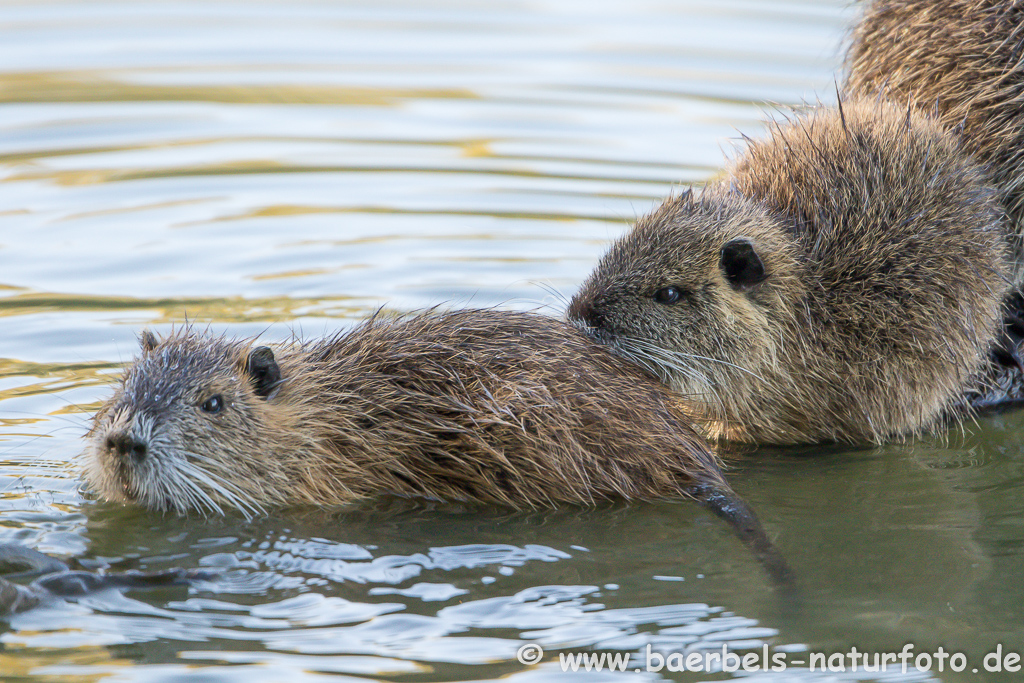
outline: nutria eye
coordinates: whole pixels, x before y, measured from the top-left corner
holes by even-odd
[[[219,413],[223,408],[223,400],[220,395],[216,395],[209,398],[201,405],[201,409],[205,412],[213,414]]]
[[[682,295],[681,290],[675,287],[666,287],[656,291],[654,295],[654,299],[657,303],[662,304],[669,305],[677,303],[681,299]]]

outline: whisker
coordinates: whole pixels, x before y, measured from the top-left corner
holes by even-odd
[[[766,381],[763,377],[748,369],[723,360],[661,347],[647,340],[635,339],[629,339],[630,342],[642,344],[653,350],[656,349],[658,352],[675,356],[714,363],[738,370],[762,382]]]
[[[186,484],[191,494],[190,500],[194,502],[196,510],[201,513],[207,508],[212,513],[223,515],[223,509],[210,495],[207,491],[203,490],[196,481],[201,482],[219,492],[220,487],[214,482],[200,469],[189,463],[179,463],[175,466],[183,473],[189,475],[180,480],[182,484]]]
[[[670,370],[680,374],[695,391],[696,397],[710,409],[709,419],[721,420],[726,413],[725,405],[712,380],[697,368],[688,363],[683,362],[679,355],[649,343],[630,339],[619,339],[620,346],[628,357],[636,361],[640,361],[648,367],[652,364],[658,368],[656,373],[668,384],[672,380]]]
[[[266,510],[258,503],[244,499],[246,493],[236,484],[226,479],[219,474],[209,469],[200,470],[194,463],[188,462],[189,466],[200,471],[206,476],[210,478],[209,485],[217,492],[224,496],[228,501],[232,503],[249,519],[259,515],[266,514]],[[215,465],[216,461],[211,457],[192,452],[183,453],[190,459]]]
[[[562,304],[563,308],[561,312],[564,312],[568,307],[570,303],[570,299],[549,282],[545,281],[531,281],[529,283],[539,287],[555,298],[558,302]]]

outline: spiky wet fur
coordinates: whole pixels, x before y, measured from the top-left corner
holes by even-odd
[[[527,507],[622,498],[694,497],[694,485],[726,487],[715,456],[690,428],[685,413],[662,386],[561,321],[533,314],[491,310],[432,312],[401,319],[374,318],[336,337],[275,348],[283,380],[266,399],[255,395],[245,361],[254,341],[213,337],[185,329],[161,341],[144,342],[144,353],[128,368],[113,397],[96,414],[84,456],[85,479],[103,496],[159,509],[214,512],[226,507],[246,510],[298,504],[337,505],[385,493],[459,501],[477,501]],[[146,442],[151,453],[140,463],[122,461],[106,443],[109,436],[127,433]],[[215,393],[227,402],[221,414],[205,415],[198,406]]]
[[[1009,266],[1003,213],[983,171],[960,147],[956,138],[927,116],[874,99],[844,102],[840,108],[820,106],[775,127],[766,139],[751,142],[722,178],[695,196],[689,193],[668,200],[611,247],[570,305],[568,317],[590,328],[593,335],[640,364],[655,367],[672,388],[706,408],[708,435],[753,442],[780,444],[823,441],[876,442],[929,430],[978,374],[997,329],[1000,302],[1008,289]],[[767,278],[748,292],[732,288],[719,267],[723,245],[736,238],[749,238],[763,262]],[[685,293],[674,306],[656,303],[653,293],[670,285]]]
[[[1024,117],[1024,4],[1011,0],[877,0],[865,4],[864,15],[853,31],[846,59],[846,89],[870,97],[880,92],[893,99],[907,101],[924,110],[934,111],[944,125],[961,131],[964,147],[988,166],[1012,220],[1011,242],[1017,266],[1015,280],[1019,286],[1024,275],[1024,241]]]

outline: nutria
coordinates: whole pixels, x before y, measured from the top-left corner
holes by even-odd
[[[1009,259],[1004,214],[982,168],[963,151],[957,138],[927,115],[874,99],[846,101],[837,107],[820,106],[774,127],[767,139],[751,142],[722,178],[694,194],[669,199],[612,246],[569,305],[568,316],[624,356],[660,375],[673,389],[708,410],[708,434],[757,443],[874,442],[924,432],[940,421],[951,405],[981,374],[1000,321],[1000,303],[1008,290]]]
[[[27,547],[10,544],[0,544],[0,567],[22,569],[17,573],[4,572],[5,577],[0,577],[0,616],[12,615],[63,597],[80,597],[96,591],[112,588],[150,588],[172,585],[186,585],[198,580],[208,580],[216,574],[206,570],[190,570],[174,569],[150,573],[134,571],[103,574],[79,570],[72,570],[63,562]],[[8,580],[16,576],[41,574],[40,578],[26,586]]]
[[[1012,220],[1012,244],[1017,265],[1015,284],[1024,276],[1021,235],[1024,230],[1024,64],[1024,3],[1014,0],[877,0],[866,4],[864,15],[853,31],[846,59],[846,89],[869,97],[881,92],[893,99],[912,102],[919,108],[935,112],[944,126],[961,129],[965,148],[988,166]]]
[[[945,126],[961,134],[964,147],[988,167],[990,177],[999,190],[1010,220],[1007,232],[1015,265],[1013,279],[1018,288],[1024,283],[1024,150],[1024,60],[1024,4],[1010,0],[956,0],[939,4],[931,0],[877,0],[866,4],[863,19],[855,26],[846,58],[845,87],[851,92],[869,96],[878,93],[934,113]],[[1018,386],[1014,379],[1024,371],[1024,356],[1020,341],[1024,334],[1024,325],[1017,302],[1007,300],[1005,315],[1006,332],[993,349],[993,366],[985,382],[993,388],[981,386],[967,398],[977,409],[1003,408],[1024,398],[1006,388]],[[979,394],[988,397],[983,401],[973,401]]]
[[[691,498],[726,519],[766,565],[771,576],[784,584],[788,571],[754,516],[723,479],[717,458],[691,429],[686,414],[664,387],[564,322],[535,314],[490,310],[463,310],[444,313],[433,311],[396,320],[377,315],[352,330],[320,341],[288,344],[275,348],[182,330],[159,342],[151,333],[142,336],[142,355],[127,369],[115,393],[95,415],[84,456],[84,477],[102,496],[159,510],[218,512],[228,506],[251,514],[265,508],[296,505],[340,505],[382,494],[532,507],[564,503],[589,505],[603,499]]]

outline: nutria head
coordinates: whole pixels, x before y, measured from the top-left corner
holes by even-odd
[[[84,456],[87,478],[106,498],[135,502],[152,509],[184,511],[188,509],[219,511],[225,502],[245,510],[252,509],[250,485],[237,471],[246,469],[246,462],[271,460],[251,457],[263,449],[275,450],[273,440],[262,437],[273,427],[266,402],[279,390],[282,375],[270,348],[213,337],[198,337],[185,330],[161,342],[149,331],[141,336],[142,355],[127,369],[115,394],[94,417]],[[229,471],[221,464],[231,458],[236,460]]]
[[[707,403],[710,409],[721,410],[719,386],[750,385],[751,381],[768,375],[776,362],[781,327],[795,316],[793,310],[803,299],[802,269],[781,217],[735,192],[705,193],[696,198],[688,192],[665,202],[652,213],[640,219],[632,231],[611,247],[572,301],[567,314],[621,354],[652,370],[680,394]]]

